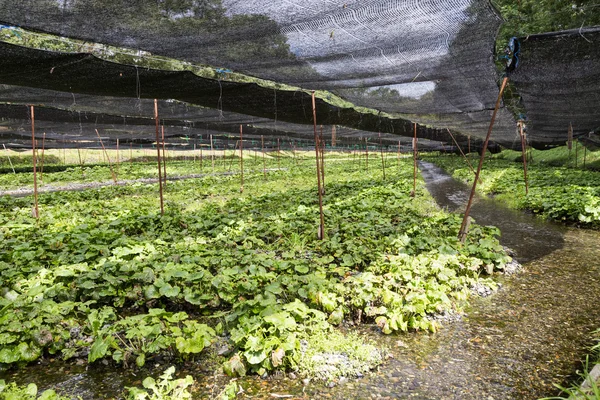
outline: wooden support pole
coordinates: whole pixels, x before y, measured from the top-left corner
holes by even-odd
[[[568,136],[567,145],[569,152],[569,157],[568,155],[569,160],[569,164],[572,164],[571,159],[572,146],[573,136],[573,132],[572,123],[569,124],[568,132]]]
[[[265,136],[261,135],[261,147],[263,163],[263,173],[265,180],[266,178],[266,161],[265,154],[264,141],[264,137]]]
[[[324,222],[323,203],[323,199],[321,187],[321,179],[319,155],[319,141],[317,133],[316,106],[315,97],[315,93],[316,92],[312,91],[312,103],[313,115],[314,137],[315,143],[316,163],[316,167],[318,190],[319,207],[320,215],[320,224],[318,229],[317,236],[319,240],[324,240]]]
[[[203,166],[203,153],[202,140],[201,138],[200,147],[200,169],[202,172]]]
[[[213,135],[211,133],[210,138],[210,142],[211,156],[212,170],[214,174],[215,165],[214,154],[213,138]]]
[[[133,137],[132,140],[130,142],[130,149],[129,153],[130,157],[130,164],[132,167],[133,163],[133,157],[132,153],[133,141]]]
[[[45,142],[46,132],[43,132],[42,145],[42,154],[41,158],[40,175],[40,180],[43,180],[43,173],[45,157]]]
[[[278,171],[280,168],[280,140],[281,139],[277,138],[277,159]]]
[[[118,176],[120,169],[120,161],[119,144],[119,138],[117,138],[116,141],[116,152],[117,176]]]
[[[387,180],[386,179],[385,166],[385,162],[383,149],[381,135],[379,132],[379,143],[381,155],[382,167],[383,177],[383,181]]]
[[[167,177],[166,164],[166,149],[165,142],[164,129],[164,125],[165,124],[161,125],[161,131],[162,151],[162,159],[163,173],[164,189],[166,190]]]
[[[578,140],[574,140],[575,152],[575,168],[577,168],[578,164]]]
[[[459,240],[464,243],[467,234],[469,215],[472,205],[477,185],[485,157],[489,141],[493,128],[498,109],[499,109],[503,93],[508,81],[508,77],[504,77],[497,99],[485,140],[483,144],[482,151],[469,199],[466,208],[463,220],[458,235]]]
[[[85,177],[85,173],[84,171],[83,164],[82,160],[81,153],[79,145],[78,144],[77,149],[78,155],[80,167],[82,175],[82,177]]]
[[[397,166],[399,169],[400,164],[401,152],[401,142],[399,139],[398,143],[397,160]]]
[[[586,158],[587,152],[587,148],[584,144],[584,156],[583,165],[583,169],[586,169]]]
[[[451,132],[450,129],[447,128],[447,130],[453,140],[455,144],[459,150],[462,156],[465,160],[469,168],[474,175],[476,174],[475,171],[472,166],[469,159],[466,156],[462,150],[460,146]],[[480,184],[482,184],[481,178],[479,181]]]
[[[470,154],[471,152],[471,139],[470,134],[467,139],[468,139],[468,153],[466,154]]]
[[[528,188],[527,167],[526,144],[524,133],[523,125],[523,121],[519,121],[518,124],[519,131],[520,135],[522,151],[522,157],[524,172],[524,176],[525,186],[526,196],[528,193]]]
[[[368,140],[369,139],[365,138],[365,152],[366,168],[367,173],[368,171]]]
[[[243,128],[241,123],[240,125],[240,139],[239,143],[240,151],[240,163],[241,179],[241,183],[240,192],[243,193],[244,189],[244,176],[243,155]]]
[[[228,172],[230,172],[233,164],[234,163],[235,153],[238,148],[240,141],[238,140],[237,139],[234,145],[234,149],[232,150],[232,154],[229,165]],[[226,151],[225,149],[224,152],[224,156],[225,158]]]
[[[106,149],[101,138],[97,129],[95,129],[95,131],[100,142],[103,150],[103,153],[107,160],[108,160],[109,168],[112,177],[115,184],[117,183],[117,178],[112,166],[112,164]]]
[[[413,189],[411,193],[410,194],[411,197],[415,197],[416,193],[416,187],[417,165],[417,125],[415,122],[413,125],[414,130],[414,134],[412,143],[413,151]]]
[[[321,125],[320,128],[320,155],[321,163],[320,167],[321,173],[321,190],[323,195],[325,195],[325,182],[324,161],[324,157],[325,143],[323,135],[323,125]]]
[[[13,164],[12,163],[10,156],[10,154],[5,145],[4,143],[3,146],[3,147],[7,155],[8,160],[14,174],[16,174],[16,172]]]
[[[37,220],[39,217],[38,197],[37,176],[37,167],[36,163],[37,161],[36,157],[35,132],[35,126],[34,105],[30,106],[31,118],[32,147],[33,176],[34,180],[34,202],[33,215]]]
[[[154,99],[154,113],[155,123],[156,137],[157,159],[158,174],[160,205],[161,215],[164,215],[164,209],[163,186],[161,161],[160,137],[159,134],[159,123],[158,104],[157,99]]]

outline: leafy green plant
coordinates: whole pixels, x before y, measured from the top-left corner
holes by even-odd
[[[38,391],[37,385],[32,383],[26,386],[18,386],[14,381],[7,384],[4,380],[0,380],[0,399],[5,400],[71,400],[71,398],[58,395],[54,390],[46,390],[40,393]]]
[[[171,365],[157,380],[151,377],[145,378],[142,383],[144,389],[132,387],[128,387],[128,395],[127,399],[132,400],[180,400],[191,399],[192,395],[190,389],[194,382],[193,378],[188,375],[184,378],[178,379],[174,379],[175,367]]]

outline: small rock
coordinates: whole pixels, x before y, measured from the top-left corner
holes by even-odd
[[[297,378],[296,374],[295,374],[292,372],[289,373],[289,378],[291,379],[295,379]]]
[[[331,381],[327,384],[328,389],[329,388],[333,388],[335,386],[335,382]]]
[[[309,384],[310,382],[310,378],[306,378],[302,379],[303,386],[304,384],[305,386]]]
[[[339,380],[338,384],[341,385],[343,385],[347,383],[348,381],[349,380],[345,377],[341,377]]]

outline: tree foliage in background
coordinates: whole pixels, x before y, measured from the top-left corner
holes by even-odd
[[[575,1],[553,0],[493,0],[493,4],[497,7],[505,21],[501,29],[498,39],[499,46],[505,46],[509,38],[513,36],[521,37],[533,34],[579,28],[583,26],[589,26],[600,25],[600,0],[581,0]]]

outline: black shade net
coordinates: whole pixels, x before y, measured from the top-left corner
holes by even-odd
[[[579,29],[548,34],[535,35],[520,39],[520,65],[511,76],[526,111],[525,115],[529,139],[535,144],[564,144],[568,138],[569,125],[572,125],[574,136],[586,136],[591,132],[600,131],[600,26],[595,28]]]
[[[373,108],[426,125],[457,130],[465,135],[484,138],[498,90],[493,50],[500,19],[488,0],[365,0],[340,2],[316,0],[274,2],[265,0],[186,0],[178,1],[70,0],[58,2],[53,0],[0,0],[0,19],[6,24],[84,40],[142,50],[177,59],[206,64],[309,89],[329,90],[359,106]],[[304,92],[275,91],[252,84],[244,84],[200,78],[189,73],[144,70],[103,62],[88,55],[29,52],[1,46],[0,53],[8,63],[19,65],[16,71],[0,74],[3,83],[99,95],[175,99],[237,113],[296,123],[311,123],[310,96]],[[318,102],[318,118],[325,124],[343,125],[362,130],[380,131],[407,136],[413,134],[410,123],[399,120],[384,128],[380,118]],[[494,136],[498,142],[512,143],[514,139],[514,118],[504,109],[500,109]]]

